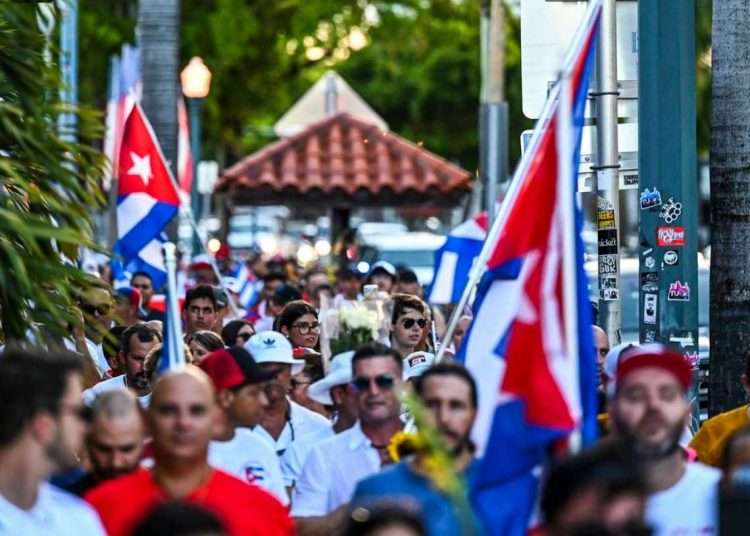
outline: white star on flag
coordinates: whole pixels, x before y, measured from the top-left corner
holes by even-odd
[[[150,161],[150,155],[146,154],[143,158],[131,151],[130,154],[132,163],[132,167],[127,172],[127,174],[139,176],[143,182],[145,186],[147,186],[152,175]]]

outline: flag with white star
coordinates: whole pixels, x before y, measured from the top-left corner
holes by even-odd
[[[160,287],[165,278],[165,270],[161,252],[162,234],[166,226],[178,212],[179,198],[177,187],[152,128],[138,103],[132,109],[125,123],[118,161],[118,203],[117,208],[118,230],[118,241],[115,246],[115,251],[128,271],[145,271],[151,275],[155,287]]]

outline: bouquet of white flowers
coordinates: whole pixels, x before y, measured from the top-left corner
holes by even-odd
[[[352,350],[361,345],[377,340],[380,321],[377,311],[369,309],[363,304],[356,304],[356,305],[339,309],[338,312],[338,331],[335,337],[332,337],[330,343],[331,354],[333,355],[350,350]]]

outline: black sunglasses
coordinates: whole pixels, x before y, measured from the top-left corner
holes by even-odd
[[[424,319],[405,318],[402,322],[403,327],[407,329],[411,329],[416,323],[422,330],[426,325],[427,321]]]
[[[80,303],[79,308],[85,313],[92,316],[102,316],[108,314],[111,310],[111,306],[107,304],[94,305],[85,303]]]
[[[381,390],[391,390],[395,384],[395,378],[388,374],[382,374],[373,378],[359,377],[353,379],[351,384],[356,391],[364,391],[368,390],[373,382]]]

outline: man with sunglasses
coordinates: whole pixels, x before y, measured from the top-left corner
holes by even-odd
[[[272,378],[273,374],[262,369],[243,347],[234,347],[217,350],[205,356],[198,366],[209,376],[215,387],[218,416],[214,437],[209,445],[208,458],[209,464],[225,471],[250,484],[258,485],[271,493],[284,505],[289,503],[282,477],[279,459],[270,443],[263,437],[249,428],[257,426],[268,403],[264,390],[266,381]]]
[[[153,328],[145,324],[134,324],[123,331],[121,346],[118,355],[120,366],[124,373],[99,383],[83,392],[83,398],[86,405],[91,405],[98,394],[111,390],[125,387],[131,390],[138,397],[139,401],[144,408],[148,406],[151,390],[150,385],[144,369],[145,358],[152,348],[161,342],[160,334]]]
[[[440,435],[444,446],[451,456],[456,468],[468,481],[475,477],[478,468],[474,455],[474,448],[469,436],[477,413],[477,396],[476,385],[470,373],[462,366],[454,363],[442,363],[430,367],[415,379],[415,392],[428,411],[432,424]],[[472,524],[472,534],[482,534],[478,522],[473,516],[463,519],[449,496],[436,488],[429,476],[429,471],[425,469],[425,454],[419,452],[412,457],[358,483],[351,505],[367,507],[390,497],[406,498],[419,507],[428,535],[454,534],[467,533],[468,523]]]
[[[390,342],[393,349],[403,356],[413,353],[423,338],[427,324],[427,309],[425,303],[418,297],[406,294],[395,294],[392,298],[392,316]]]
[[[402,382],[402,358],[395,350],[378,343],[371,343],[357,349],[352,358],[352,380],[350,387],[355,396],[359,420],[354,426],[314,446],[307,457],[296,487],[292,505],[292,514],[296,521],[299,535],[326,535],[338,532],[345,520],[348,504],[359,481],[377,472],[390,461],[387,450],[391,437],[403,427],[400,417],[401,406],[398,395]]]
[[[292,387],[292,377],[302,371],[306,361],[294,359],[292,345],[283,334],[275,331],[262,331],[252,336],[244,346],[263,370],[271,373],[272,379],[266,383],[265,394],[269,403],[263,414],[259,424],[254,430],[274,445],[275,452],[280,456],[296,441],[305,436],[330,427],[330,422],[324,417],[292,401],[289,397]]]
[[[96,370],[94,376],[90,377],[86,373],[86,387],[108,376],[110,368],[104,353],[103,340],[112,324],[112,314],[114,310],[114,304],[112,294],[109,288],[99,281],[92,284],[89,288],[79,291],[77,298],[77,306],[83,316],[83,332],[79,333],[74,329],[71,334],[73,338],[65,339],[64,343],[67,349],[88,355]]]
[[[0,357],[0,486],[0,535],[49,536],[61,534],[73,534],[77,536],[104,535],[104,530],[95,512],[77,497],[62,491],[47,482],[52,473],[68,471],[78,466],[77,454],[81,449],[86,426],[83,417],[85,408],[81,402],[82,366],[80,357],[67,353],[42,353],[38,351],[9,350]]]

